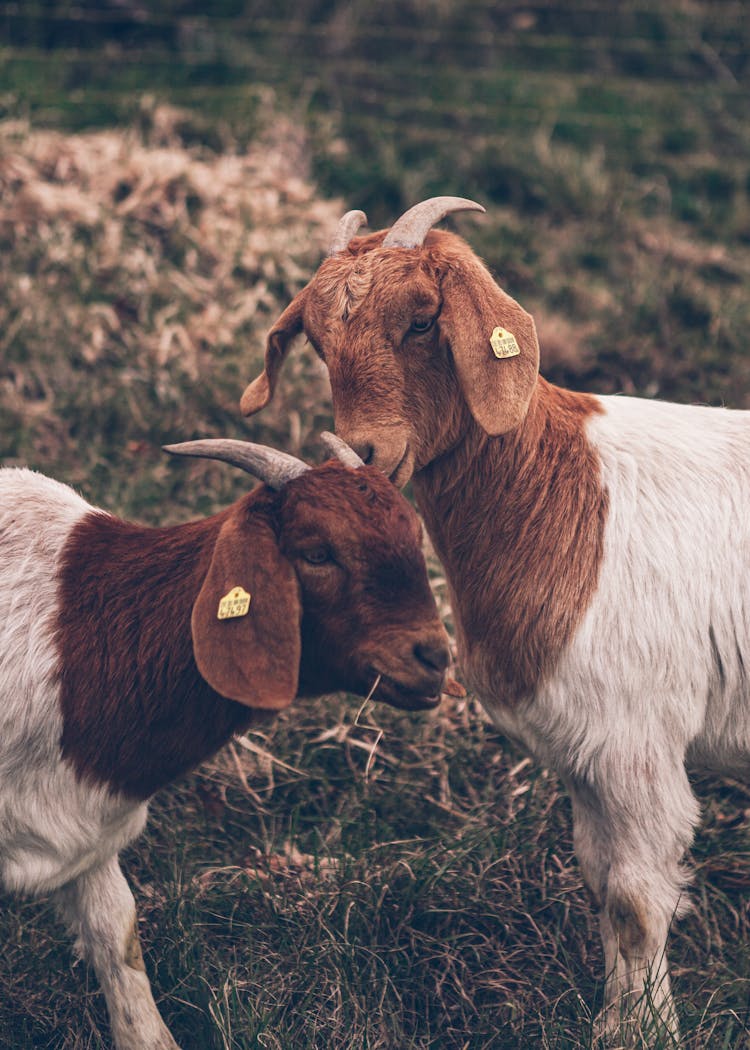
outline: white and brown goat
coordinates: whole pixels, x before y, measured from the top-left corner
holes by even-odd
[[[560,775],[572,798],[575,848],[586,881],[598,903],[607,974],[607,1005],[600,1028],[619,1035],[622,1009],[646,1035],[660,1029],[679,1039],[664,950],[670,921],[686,907],[684,861],[700,812],[685,770],[692,766],[747,773],[750,763],[750,413],[576,393],[552,386],[538,375],[539,351],[532,317],[501,289],[461,238],[430,227],[451,211],[484,209],[462,198],[433,198],[410,209],[389,231],[356,237],[363,213],[346,214],[329,257],[268,334],[265,371],[245,392],[241,406],[247,415],[268,403],[290,338],[303,331],[330,370],[337,433],[401,487],[412,477],[414,494],[448,578],[465,676],[497,725]]]
[[[375,696],[410,710],[437,704],[448,657],[447,638],[437,616],[421,551],[421,527],[412,508],[377,469],[364,466],[334,437],[329,444],[341,459],[313,468],[283,453],[241,441],[198,441],[170,447],[170,451],[230,461],[267,482],[215,516],[180,526],[152,529],[125,522],[89,505],[67,486],[26,469],[0,469],[0,885],[9,891],[52,893],[104,989],[116,1050],[174,1050],[176,1045],[154,1005],[139,946],[134,900],[118,864],[118,852],[141,832],[147,816],[147,799],[159,788],[198,764],[254,720],[287,707],[295,697],[343,689],[366,694],[381,675]]]

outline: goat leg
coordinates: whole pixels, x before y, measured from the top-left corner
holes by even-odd
[[[137,929],[135,902],[115,856],[103,865],[85,872],[56,892],[56,900],[60,913],[69,924],[77,939],[76,946],[82,957],[93,966],[106,1000],[114,1047],[118,1050],[180,1050],[156,1009],[143,961]]]
[[[601,768],[584,780],[570,779],[566,782],[572,797],[575,847],[585,881],[597,905],[606,966],[605,1008],[598,1020],[596,1034],[605,1045],[646,1046],[681,1046],[677,1017],[671,993],[666,951],[668,931],[672,919],[686,910],[685,877],[680,864],[698,818],[698,806],[690,788],[682,763],[662,753],[662,764],[649,763],[647,776],[640,774],[635,756],[609,754],[607,761],[615,761],[619,768],[633,768],[626,791],[617,796],[603,787],[614,782]]]

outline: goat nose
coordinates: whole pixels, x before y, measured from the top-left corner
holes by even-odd
[[[374,447],[371,443],[363,442],[356,442],[349,445],[353,450],[363,461],[366,465],[372,463],[374,452]]]
[[[423,643],[419,643],[414,646],[414,655],[419,662],[427,669],[431,671],[443,672],[447,667],[450,661],[450,656],[446,645]]]

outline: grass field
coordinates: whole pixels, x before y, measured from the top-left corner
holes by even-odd
[[[455,221],[510,292],[537,316],[546,376],[574,387],[750,408],[750,125],[747,120],[748,30],[741,3],[666,3],[659,10],[578,2],[563,6],[415,3],[298,5],[219,3],[212,17],[183,4],[137,5],[35,5],[0,10],[9,43],[0,58],[0,460],[45,470],[111,510],[149,522],[183,520],[224,506],[248,481],[222,465],[166,462],[162,442],[206,435],[250,436],[315,458],[315,433],[330,422],[327,379],[304,346],[292,354],[275,404],[248,425],[238,414],[238,395],[261,366],[264,332],[314,270],[342,210],[365,206],[375,226],[434,191],[472,196],[488,205],[488,216]],[[297,706],[263,735],[254,733],[154,800],[148,832],[123,858],[139,909],[146,962],[163,1015],[184,1050],[505,1050],[588,1049],[602,993],[603,961],[595,922],[573,854],[568,803],[558,783],[487,726],[474,699],[447,702],[436,715],[410,716],[336,696]],[[750,786],[737,781],[697,782],[706,820],[691,855],[694,910],[673,932],[669,950],[688,1050],[750,1048]],[[0,1049],[98,1050],[109,1043],[103,1000],[46,902],[3,899],[0,917]],[[436,592],[448,619],[439,564],[430,559]],[[119,37],[97,12],[120,12]]]

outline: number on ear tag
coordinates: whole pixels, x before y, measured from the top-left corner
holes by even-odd
[[[251,595],[241,587],[237,586],[221,599],[218,607],[217,618],[221,620],[225,619],[245,616],[248,612],[251,600]]]
[[[499,359],[514,357],[520,355],[520,349],[514,335],[510,332],[502,327],[498,326],[493,331],[490,337],[490,341],[494,355]]]

